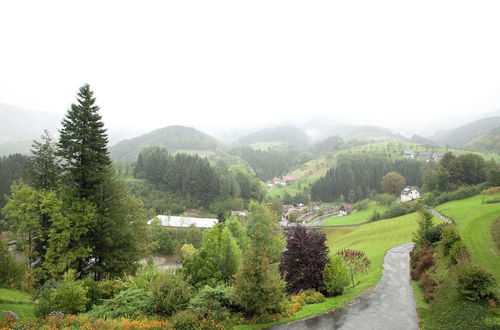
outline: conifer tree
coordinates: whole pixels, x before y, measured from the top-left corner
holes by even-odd
[[[63,166],[66,182],[75,191],[77,198],[90,198],[95,200],[96,194],[98,187],[109,173],[109,169],[111,162],[107,149],[108,139],[104,125],[98,112],[99,108],[95,103],[95,99],[89,85],[86,84],[79,89],[76,104],[72,104],[65,117],[62,122],[62,128],[60,131],[60,139],[58,145],[58,154],[64,159]]]
[[[55,190],[57,183],[57,179],[60,172],[60,166],[56,154],[56,148],[52,138],[48,131],[45,129],[40,141],[34,141],[32,145],[31,154],[28,159],[27,169],[29,181],[31,186],[36,189]]]

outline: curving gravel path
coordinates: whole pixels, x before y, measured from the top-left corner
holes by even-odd
[[[365,329],[374,330],[402,330],[419,330],[415,302],[409,272],[409,253],[413,247],[414,243],[408,243],[393,248],[388,251],[384,258],[382,279],[375,289],[356,298],[352,305],[341,308],[322,315],[274,327],[270,329],[330,329],[361,330]]]

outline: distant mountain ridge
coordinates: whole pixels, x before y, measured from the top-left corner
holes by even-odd
[[[495,116],[493,117],[489,117],[476,120],[467,124],[443,133],[438,133],[431,137],[436,143],[443,145],[448,145],[452,147],[462,148],[469,142],[483,135],[485,135],[500,127],[500,116]]]
[[[42,132],[46,129],[53,134],[57,132],[57,128],[61,120],[62,115],[43,112],[37,112],[6,104],[0,103],[0,143],[15,142],[31,140],[39,138],[44,133]]]
[[[165,147],[171,154],[178,150],[204,150],[215,151],[223,145],[215,138],[207,134],[190,127],[175,125],[161,128],[134,138],[124,140],[114,145],[109,148],[111,157],[118,160],[135,160],[142,149],[149,146],[154,146]]]

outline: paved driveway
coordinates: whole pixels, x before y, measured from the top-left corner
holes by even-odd
[[[386,254],[383,265],[384,269],[382,278],[376,288],[356,298],[352,305],[318,316],[274,327],[271,329],[317,329],[374,330],[410,330],[419,330],[415,302],[409,272],[409,253],[413,247],[413,243],[408,243],[390,249]]]

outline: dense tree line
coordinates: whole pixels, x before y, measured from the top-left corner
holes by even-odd
[[[407,159],[402,159],[394,160],[381,154],[375,153],[368,154],[350,154],[340,156],[335,167],[328,170],[327,174],[312,185],[311,190],[311,199],[316,201],[319,200],[329,202],[341,199],[352,202],[369,197],[372,193],[381,192],[381,180],[383,176],[389,172],[397,172],[405,178],[408,185],[413,185],[420,186],[422,182],[422,174],[429,168],[433,166],[432,164],[420,161]]]
[[[500,167],[493,161],[488,162],[478,155],[470,153],[456,156],[451,153],[446,153],[436,168],[425,173],[423,180],[423,187],[425,191],[440,192],[446,192],[454,190],[461,186],[474,185],[488,181],[490,185],[496,186],[500,185]]]
[[[150,147],[143,150],[139,155],[133,172],[136,178],[144,179],[153,184],[161,191],[166,191],[185,198],[197,206],[209,207],[214,201],[240,197],[246,199],[262,200],[263,192],[259,181],[242,172],[234,171],[211,165],[207,160],[196,155],[180,154],[170,155],[165,148],[155,147]]]
[[[5,205],[5,201],[4,196],[8,194],[11,185],[14,181],[22,178],[26,179],[25,169],[27,162],[27,157],[23,155],[19,154],[14,154],[4,157],[0,157],[0,209]]]

